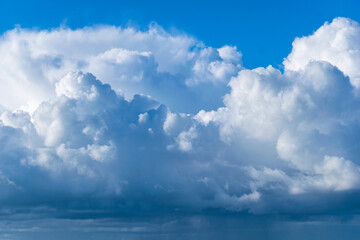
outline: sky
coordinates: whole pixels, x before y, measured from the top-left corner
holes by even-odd
[[[27,239],[204,239],[357,239],[359,234],[360,166],[360,35],[359,2],[303,1],[298,3],[287,1],[228,1],[216,2],[186,1],[118,2],[105,0],[101,2],[89,1],[51,1],[1,1],[0,6],[0,181],[0,240]]]
[[[359,13],[360,3],[355,0],[346,0],[342,1],[332,0],[325,1],[317,0],[290,1],[286,0],[266,1],[262,0],[244,0],[240,1],[226,0],[220,2],[211,0],[207,1],[165,1],[161,0],[147,1],[120,1],[104,0],[100,2],[92,0],[65,1],[54,1],[36,0],[32,1],[16,0],[5,0],[0,2],[0,13],[2,17],[0,24],[0,32],[12,29],[17,24],[26,28],[35,28],[46,29],[66,25],[72,28],[76,28],[100,24],[121,25],[130,25],[145,29],[150,22],[155,22],[168,30],[182,31],[197,38],[209,46],[220,47],[224,45],[234,45],[239,47],[244,56],[244,65],[250,68],[265,67],[270,64],[277,67],[281,66],[283,59],[291,50],[291,43],[295,38],[310,34],[325,22],[339,16],[348,17],[356,21],[360,21]]]

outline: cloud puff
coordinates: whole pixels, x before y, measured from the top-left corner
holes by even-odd
[[[295,39],[292,51],[288,57],[284,61],[284,65],[287,70],[299,70],[305,67],[311,60],[320,61],[326,61],[337,67],[346,75],[350,77],[351,84],[356,88],[360,88],[360,74],[357,66],[359,65],[360,61],[359,55],[360,47],[360,27],[358,23],[350,19],[340,17],[335,19],[330,23],[326,23],[322,26],[313,34],[309,36]]]
[[[322,42],[330,41],[325,32],[341,36],[342,41],[350,43],[359,30],[356,22],[340,18],[322,27],[311,36],[295,40],[293,50],[284,63],[284,73],[271,66],[266,68],[244,69],[241,64],[241,55],[235,47],[226,46],[217,49],[203,46],[197,41],[185,35],[172,35],[155,26],[146,32],[110,27],[87,28],[78,30],[60,29],[40,32],[19,29],[8,32],[0,42],[0,51],[10,58],[9,63],[0,63],[0,82],[13,85],[0,102],[5,107],[0,116],[0,185],[3,190],[0,201],[5,206],[44,206],[77,211],[87,209],[135,212],[139,210],[153,212],[198,211],[217,209],[237,212],[307,214],[342,209],[339,203],[345,203],[358,194],[360,179],[359,142],[359,98],[357,93],[356,74],[343,67],[344,62],[333,62],[330,54],[326,53],[327,59],[321,57],[322,53],[311,50],[307,40]],[[29,113],[15,108],[27,103],[30,98],[43,102]],[[352,61],[358,55],[345,55],[349,48],[356,47],[354,43],[345,48],[334,48]],[[325,45],[324,52],[333,52],[333,44]],[[298,49],[302,42],[309,47],[309,51]],[[348,211],[354,211],[358,206],[350,203]],[[355,32],[349,35],[342,33],[344,28]],[[138,93],[129,98],[125,92]],[[203,110],[193,113],[200,106]],[[185,110],[182,114],[175,107]]]
[[[201,166],[206,163],[205,157],[195,149],[213,135],[196,138],[199,131],[191,115],[173,113],[166,107],[146,96],[137,95],[130,101],[126,100],[109,86],[98,81],[93,75],[74,72],[68,74],[56,84],[56,97],[49,101],[43,102],[32,115],[19,110],[13,113],[5,112],[1,115],[3,128],[19,134],[4,137],[5,145],[6,154],[10,154],[14,159],[9,158],[7,167],[3,169],[3,177],[20,188],[14,188],[2,202],[7,203],[21,195],[33,193],[35,200],[56,207],[57,203],[47,199],[47,189],[52,185],[57,187],[50,192],[55,197],[68,199],[72,194],[78,197],[68,200],[71,204],[88,195],[94,196],[88,201],[96,207],[101,207],[96,201],[103,200],[115,201],[114,206],[131,204],[133,209],[139,204],[153,208],[181,208],[202,209],[204,203],[206,206],[221,205],[222,199],[215,199],[209,196],[219,194],[218,183],[206,175],[213,175],[210,170]],[[29,188],[24,186],[23,177],[29,175],[28,170],[42,173],[34,175],[44,184],[36,184]],[[204,144],[202,152],[206,152],[209,147]],[[205,201],[201,198],[207,195],[211,198]],[[23,137],[25,141],[15,141]],[[223,198],[228,194],[221,192]],[[203,189],[201,193],[196,193],[199,189]]]
[[[295,190],[290,186],[289,192],[306,191],[307,188],[315,187],[321,190],[331,189],[338,190],[345,190],[356,188],[360,174],[358,165],[341,157],[345,156],[358,164],[358,148],[359,140],[358,136],[359,122],[357,106],[359,105],[359,99],[355,94],[348,78],[335,67],[328,63],[312,61],[303,70],[296,72],[288,70],[283,74],[272,67],[241,71],[237,77],[232,79],[229,84],[233,90],[224,99],[225,106],[216,111],[209,112],[201,111],[196,117],[202,124],[206,125],[213,122],[219,125],[222,138],[228,141],[233,141],[239,138],[254,139],[260,143],[264,142],[273,145],[279,158],[288,162],[290,167],[307,177],[299,179],[306,189],[299,189]],[[270,166],[278,160],[269,158],[263,160],[263,164]],[[284,182],[288,181],[287,177],[281,175]]]
[[[0,53],[3,57],[0,61],[0,82],[3,86],[0,91],[0,100],[2,105],[9,109],[21,108],[25,110],[34,111],[40,102],[54,97],[53,91],[56,83],[69,72],[79,70],[92,73],[98,77],[104,82],[110,84],[115,90],[122,91],[128,100],[132,95],[140,92],[151,96],[181,111],[197,111],[204,107],[218,107],[222,100],[206,101],[208,91],[219,92],[219,86],[213,87],[213,83],[220,83],[225,88],[228,77],[236,74],[241,67],[241,54],[237,52],[236,48],[227,46],[217,49],[204,47],[202,43],[184,34],[171,34],[164,31],[161,27],[154,25],[147,31],[138,31],[132,28],[123,28],[108,26],[101,26],[74,30],[63,28],[46,31],[25,30],[21,28],[6,32],[0,42]],[[180,96],[189,99],[189,103],[181,105],[177,103]],[[220,91],[217,95],[219,97],[225,93]],[[173,94],[164,94],[165,91]]]
[[[291,195],[319,192],[337,192],[347,190],[357,190],[360,176],[358,155],[359,136],[359,114],[358,110],[359,100],[353,75],[346,71],[342,72],[342,65],[332,65],[331,58],[328,62],[315,50],[301,48],[300,45],[308,43],[310,49],[313,45],[310,39],[316,39],[319,44],[332,38],[320,37],[325,29],[335,35],[341,35],[344,29],[337,28],[337,33],[333,28],[341,23],[346,28],[353,29],[354,34],[343,39],[348,42],[357,31],[352,28],[358,24],[349,20],[340,18],[334,20],[332,24],[326,24],[311,36],[295,40],[293,51],[285,61],[285,73],[271,67],[240,71],[237,77],[233,77],[229,83],[232,92],[224,97],[225,106],[215,111],[201,111],[196,115],[196,119],[205,126],[213,123],[219,126],[221,137],[225,142],[239,142],[239,149],[245,144],[257,143],[258,147],[268,152],[268,156],[252,163],[248,161],[249,166],[260,164],[260,168],[252,167],[248,169],[254,180],[255,188],[274,189],[274,184],[278,185],[278,190],[285,189]],[[301,62],[297,53],[306,56],[309,60],[300,67],[291,64]],[[332,47],[323,47],[323,52],[332,51]],[[269,151],[261,146],[272,146]],[[356,53],[353,57],[349,57],[349,62],[356,58]],[[356,47],[349,43],[348,47]],[[253,155],[252,160],[257,160]]]

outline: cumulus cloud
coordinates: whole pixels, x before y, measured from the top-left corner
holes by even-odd
[[[201,82],[211,82],[216,83],[227,82],[230,77],[235,75],[241,67],[241,54],[237,51],[236,47],[223,46],[222,48],[216,49],[210,47],[201,50],[199,54],[195,59],[192,69],[193,75],[185,82],[189,85],[193,85],[197,84]]]
[[[45,183],[20,190],[16,188],[9,192],[9,196],[3,199],[5,203],[23,194],[29,194],[29,191],[40,198],[33,201],[43,201],[46,197],[46,190],[52,184],[56,186],[55,195],[66,198],[72,195],[76,196],[71,202],[90,194],[96,199],[105,199],[122,202],[126,205],[131,204],[143,204],[156,208],[159,203],[164,208],[187,207],[199,209],[203,203],[200,195],[217,194],[217,183],[204,189],[205,193],[195,194],[198,188],[203,188],[203,183],[198,180],[204,177],[208,170],[201,167],[205,159],[199,153],[193,153],[193,140],[197,138],[196,124],[190,115],[171,113],[169,109],[150,98],[142,95],[137,95],[130,101],[111,89],[110,85],[103,84],[92,75],[75,72],[68,74],[56,84],[56,97],[49,101],[43,102],[32,115],[19,110],[15,112],[4,112],[1,117],[3,128],[18,133],[21,137],[14,134],[5,136],[4,144],[19,146],[10,148],[5,147],[4,151],[15,159],[7,157],[9,162],[3,173],[5,178],[22,187],[23,177],[30,173],[18,174],[29,171],[40,172],[39,180]],[[55,202],[45,202],[52,206]],[[24,142],[15,140],[24,138]],[[158,198],[152,199],[154,194]],[[209,205],[215,200],[210,200]]]
[[[169,34],[159,27],[152,27],[146,32],[105,26],[75,30],[63,29],[40,31],[17,29],[6,33],[0,43],[0,52],[9,57],[7,62],[0,62],[0,83],[11,85],[0,98],[0,104],[6,107],[0,114],[0,185],[3,190],[0,199],[3,206],[46,206],[50,208],[64,208],[77,211],[83,208],[120,211],[201,211],[209,209],[256,213],[311,213],[337,209],[340,201],[346,202],[348,197],[358,194],[360,179],[359,145],[360,137],[359,101],[356,70],[350,66],[356,63],[357,55],[355,38],[360,31],[358,24],[348,19],[338,18],[330,24],[326,23],[311,36],[295,39],[293,50],[285,60],[283,72],[271,66],[266,68],[244,69],[241,64],[241,55],[236,47],[225,46],[220,48],[207,47],[189,36]],[[42,101],[28,112],[24,106],[31,100]],[[294,204],[308,209],[300,210],[291,206],[288,201]],[[339,40],[329,43],[333,38],[328,36],[339,36]],[[335,55],[347,60],[337,62]],[[328,203],[320,205],[326,197]]]
[[[206,127],[211,123],[219,126],[221,137],[224,141],[233,142],[238,141],[240,150],[243,143],[257,142],[260,149],[262,145],[271,145],[276,154],[276,158],[272,158],[269,150],[269,156],[261,160],[262,168],[250,168],[249,172],[257,187],[267,189],[277,183],[279,189],[284,188],[290,194],[302,194],[319,191],[331,191],[335,192],[358,189],[359,180],[358,139],[359,119],[358,109],[359,103],[355,75],[344,69],[341,64],[334,63],[330,55],[334,45],[317,48],[313,41],[317,41],[319,45],[334,38],[321,34],[325,32],[334,35],[342,35],[346,28],[352,29],[352,34],[342,36],[343,41],[349,41],[359,31],[356,27],[357,23],[347,19],[340,18],[335,20],[330,24],[326,24],[317,31],[312,36],[296,39],[293,51],[285,61],[285,73],[271,67],[240,71],[237,77],[233,77],[229,83],[232,91],[223,98],[225,106],[215,111],[200,111],[195,118]],[[316,50],[323,51],[330,58],[325,58]],[[357,47],[352,44],[347,44],[349,48]],[[356,58],[348,56],[348,62]],[[278,168],[285,163],[286,169]],[[300,58],[298,54],[302,54],[306,58]],[[248,165],[258,164],[249,162]],[[349,50],[343,48],[344,53]],[[345,28],[338,27],[339,24]]]
[[[203,46],[201,42],[184,34],[172,34],[164,31],[161,27],[153,25],[146,31],[139,31],[132,28],[124,28],[109,26],[90,27],[76,30],[61,28],[48,31],[27,30],[19,28],[5,33],[0,41],[0,53],[3,57],[0,61],[0,82],[3,86],[0,91],[2,105],[11,110],[19,107],[25,110],[34,111],[39,103],[54,97],[55,84],[69,72],[78,70],[92,73],[106,83],[110,84],[115,90],[122,91],[126,98],[131,98],[133,94],[140,93],[150,95],[154,98],[181,111],[197,111],[204,107],[218,107],[222,100],[205,101],[209,91],[215,91],[212,85],[217,83],[225,88],[228,77],[236,74],[241,67],[241,54],[233,47],[227,46],[217,49]],[[189,104],[177,104],[179,96],[189,100]],[[225,92],[220,92],[217,96],[221,96]]]
[[[289,175],[287,173],[275,171],[279,181],[288,186],[290,193],[306,192],[312,189],[325,190],[343,190],[356,189],[359,182],[360,175],[357,156],[358,152],[357,146],[359,142],[358,135],[359,123],[357,106],[359,105],[359,99],[355,94],[348,78],[334,66],[328,63],[311,61],[303,70],[296,72],[289,70],[282,73],[272,67],[241,71],[237,77],[232,79],[229,84],[233,90],[224,99],[225,107],[211,112],[201,111],[196,117],[200,123],[206,125],[213,122],[219,125],[222,138],[227,141],[236,141],[240,138],[254,139],[260,143],[264,142],[273,145],[279,159],[286,161],[295,172]],[[262,164],[270,166],[279,160],[269,158],[263,160]],[[273,174],[269,174],[269,182],[273,181]],[[346,160],[342,156],[352,159],[352,161]],[[261,173],[261,178],[265,177]]]
[[[293,44],[293,48],[291,53],[284,61],[285,68],[289,70],[299,70],[303,68],[311,61],[326,61],[337,67],[346,75],[350,77],[350,82],[354,87],[359,88],[360,86],[360,74],[357,66],[359,65],[360,61],[359,55],[360,47],[360,27],[358,23],[350,19],[340,17],[335,19],[330,23],[326,23],[322,26],[313,34],[306,37],[296,38]]]

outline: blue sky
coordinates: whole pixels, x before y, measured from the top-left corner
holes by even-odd
[[[360,4],[357,0],[345,0],[340,2],[335,0],[324,1],[320,0],[289,1],[285,0],[269,1],[241,1],[223,0],[220,5],[218,1],[121,1],[104,0],[100,1],[67,1],[45,1],[41,0],[27,1],[17,0],[11,1],[5,0],[0,3],[0,12],[1,16],[0,31],[2,32],[13,28],[15,24],[19,24],[23,27],[45,29],[57,27],[62,24],[75,28],[96,24],[125,25],[134,25],[144,29],[149,23],[155,21],[166,29],[176,29],[187,33],[203,41],[210,46],[220,47],[227,44],[237,46],[243,53],[244,65],[251,68],[270,65],[279,66],[284,58],[291,50],[291,43],[294,38],[310,34],[325,22],[339,16],[348,17],[356,21],[360,20],[359,14]]]
[[[360,165],[360,34],[359,3],[355,1],[303,1],[299,2],[281,1],[205,1],[158,1],[130,2],[104,0],[100,2],[90,1],[1,1],[0,6],[0,211],[0,240],[45,239],[201,239],[357,239],[359,231]]]

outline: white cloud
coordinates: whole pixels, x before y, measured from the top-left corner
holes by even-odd
[[[196,131],[194,127],[192,127],[187,131],[183,131],[178,135],[177,140],[178,145],[180,150],[185,152],[193,150],[192,149],[192,145],[191,141],[197,137],[197,135]]]
[[[358,189],[360,173],[359,171],[358,148],[359,141],[358,132],[360,128],[358,111],[359,99],[349,79],[339,69],[327,62],[313,60],[302,68],[295,71],[286,68],[284,73],[271,67],[240,71],[237,77],[233,77],[229,83],[232,91],[224,97],[225,107],[220,108],[216,111],[200,111],[195,118],[200,124],[207,126],[211,123],[219,126],[222,139],[228,142],[238,143],[239,151],[244,151],[241,144],[246,144],[252,149],[253,140],[258,144],[253,151],[269,151],[269,155],[260,161],[265,168],[256,170],[250,167],[250,176],[255,182],[255,189],[261,193],[260,189],[276,189],[280,192],[285,191],[289,194],[305,194],[315,191],[341,191]],[[277,153],[277,158],[271,157],[271,151],[265,149],[261,150],[262,145],[270,145]],[[251,166],[256,164],[249,160],[242,164]],[[279,168],[283,163],[278,160],[285,161],[287,169]],[[253,154],[253,160],[257,159]]]
[[[215,49],[210,47],[200,50],[199,56],[195,57],[195,61],[192,69],[193,75],[191,75],[189,79],[186,80],[186,84],[191,86],[203,82],[213,82],[214,84],[225,83],[241,69],[241,54],[237,51],[236,47],[225,46],[221,48]]]
[[[359,53],[360,49],[360,27],[358,23],[350,19],[340,17],[335,19],[330,23],[326,23],[322,26],[312,35],[295,39],[292,51],[288,57],[284,61],[284,65],[287,70],[298,70],[302,69],[311,61],[326,61],[337,67],[345,74],[350,77],[352,85],[359,89],[360,85],[360,72],[358,68],[360,61]]]
[[[138,31],[132,28],[124,28],[109,26],[90,27],[76,30],[62,28],[45,31],[28,30],[19,28],[6,32],[0,42],[0,54],[2,58],[0,62],[0,101],[3,106],[11,110],[19,108],[29,111],[35,110],[41,101],[48,100],[54,97],[55,84],[69,72],[78,71],[90,72],[100,78],[103,82],[111,84],[112,88],[116,90],[122,90],[127,98],[131,99],[133,95],[140,92],[149,95],[167,104],[177,106],[176,102],[178,94],[187,95],[191,102],[206,103],[202,96],[207,92],[202,88],[210,88],[205,86],[196,89],[194,85],[201,83],[219,83],[225,85],[229,77],[236,74],[237,70],[241,67],[241,54],[237,52],[236,48],[227,46],[217,49],[203,47],[203,44],[195,39],[184,34],[171,34],[154,25],[149,27],[148,31]],[[203,106],[199,104],[195,110],[199,110]],[[186,82],[191,82],[192,87],[188,86]],[[200,64],[201,69],[197,69]]]
[[[89,208],[101,208],[105,205],[115,209],[138,210],[142,208],[152,211],[199,210],[210,208],[256,213],[279,212],[300,212],[285,203],[289,199],[299,205],[319,204],[325,196],[342,196],[359,190],[360,176],[359,166],[360,120],[355,68],[351,68],[358,56],[354,40],[360,30],[355,22],[341,18],[326,24],[311,36],[295,40],[293,51],[286,60],[284,73],[271,66],[266,68],[244,69],[241,64],[241,55],[235,47],[225,46],[221,48],[204,47],[201,43],[185,35],[172,35],[155,26],[144,32],[107,26],[75,30],[59,29],[48,31],[34,31],[19,29],[8,32],[0,42],[0,53],[9,58],[8,62],[0,61],[0,83],[12,88],[0,89],[0,104],[9,109],[0,111],[0,184],[4,193],[0,197],[1,203],[5,205],[17,199],[19,204],[56,206],[59,201],[74,209],[80,208],[77,203],[89,198]],[[328,198],[327,208],[335,209],[337,204]],[[186,111],[182,113],[168,106],[173,104]],[[350,62],[333,60],[336,54]],[[333,35],[339,36],[335,43],[328,43]],[[30,192],[32,197],[30,202],[25,201]],[[33,111],[29,113],[25,111],[29,106]],[[131,97],[126,94],[130,93],[138,93]],[[230,91],[226,94],[227,83]]]

